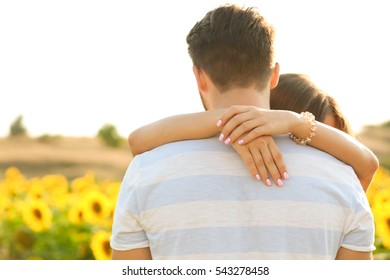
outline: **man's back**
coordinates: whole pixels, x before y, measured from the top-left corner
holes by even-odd
[[[334,259],[340,246],[357,251],[373,251],[373,219],[365,195],[352,169],[330,156],[315,149],[294,144],[285,136],[276,138],[290,175],[283,187],[266,187],[252,178],[243,162],[231,147],[223,145],[214,138],[203,140],[177,142],[163,146],[135,158],[126,175],[122,185],[115,216],[112,243],[113,249],[122,250],[149,247],[154,259]]]

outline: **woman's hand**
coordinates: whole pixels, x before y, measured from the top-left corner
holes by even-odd
[[[237,140],[240,145],[249,143],[260,136],[267,135],[285,134],[293,131],[301,122],[298,114],[290,111],[280,110],[271,110],[263,109],[251,106],[232,106],[225,112],[217,123],[217,126],[223,128],[219,140],[225,142],[225,144],[233,143]]]
[[[288,179],[287,171],[281,154],[271,135],[289,133],[301,125],[299,115],[290,111],[261,109],[253,106],[231,106],[223,115],[217,123],[217,127],[222,127],[222,131],[219,140],[223,141],[227,144],[231,143],[233,147],[239,154],[246,164],[250,172],[257,180],[262,180],[266,186],[273,185],[268,175],[269,173],[273,180],[278,186],[284,185],[282,179]]]
[[[233,148],[234,148],[244,161],[248,168],[252,176],[258,180],[262,180],[265,185],[269,186],[273,185],[268,174],[271,176],[276,185],[280,186],[284,185],[282,179],[288,179],[287,171],[281,154],[276,144],[271,136],[262,136],[245,145],[241,145],[236,142],[232,143]]]

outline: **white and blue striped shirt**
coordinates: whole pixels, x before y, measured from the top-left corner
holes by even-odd
[[[357,251],[374,251],[374,230],[373,217],[364,192],[352,168],[325,153],[310,147],[297,145],[285,136],[275,137],[277,144],[283,155],[290,177],[282,187],[267,187],[251,177],[244,163],[232,147],[221,144],[216,138],[177,142],[162,146],[134,158],[124,177],[116,205],[111,241],[112,248],[116,250],[126,250],[149,247],[154,259],[334,259],[340,246]]]

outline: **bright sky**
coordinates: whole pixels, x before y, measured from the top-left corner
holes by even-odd
[[[175,0],[124,1],[74,0],[59,1],[47,0],[0,1],[0,137],[8,135],[10,123],[19,115],[23,115],[25,124],[31,136],[37,136],[45,133],[78,136],[93,136],[105,122],[114,124],[123,136],[140,126],[170,115],[203,110],[198,95],[185,40],[187,34],[194,24],[208,12],[226,1],[194,0],[179,1]],[[308,74],[321,87],[337,99],[356,131],[366,124],[375,124],[390,120],[388,76],[390,61],[388,30],[390,23],[386,1],[376,0],[337,1],[282,0],[236,1],[237,5],[258,6],[263,15],[276,27],[276,48],[282,73],[295,72]]]

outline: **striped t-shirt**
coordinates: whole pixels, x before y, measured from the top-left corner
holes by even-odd
[[[116,250],[126,250],[150,247],[153,259],[334,259],[340,246],[357,251],[374,251],[374,228],[372,214],[364,192],[352,168],[325,153],[310,147],[297,145],[285,136],[274,137],[283,155],[290,177],[282,187],[268,187],[251,177],[245,164],[232,147],[222,144],[215,138],[176,142],[162,146],[134,158],[124,177],[116,205],[111,241],[112,248]]]

